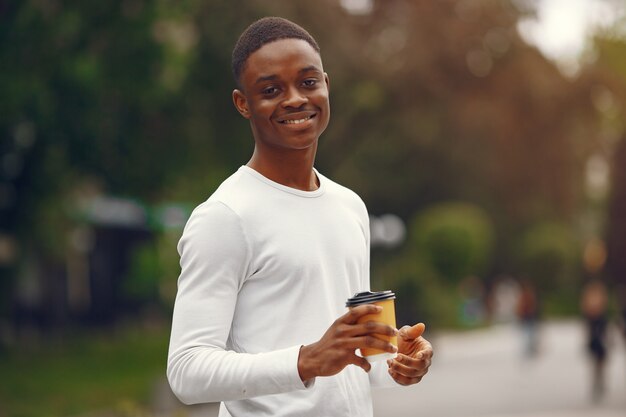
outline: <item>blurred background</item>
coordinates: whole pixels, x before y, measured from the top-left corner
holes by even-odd
[[[437,353],[430,375],[415,389],[376,393],[376,415],[480,416],[511,415],[625,415],[626,391],[626,152],[626,3],[621,0],[317,0],[313,2],[278,0],[126,0],[95,2],[52,0],[0,1],[0,416],[88,416],[214,415],[215,407],[183,407],[172,398],[164,378],[170,318],[179,270],[176,245],[191,209],[206,199],[225,178],[248,160],[254,147],[249,128],[231,104],[230,52],[240,32],[259,16],[278,15],[302,24],[317,39],[331,83],[332,120],[320,143],[316,166],[321,172],[358,192],[370,209],[372,240],[372,288],[397,291],[398,325],[424,321]]]

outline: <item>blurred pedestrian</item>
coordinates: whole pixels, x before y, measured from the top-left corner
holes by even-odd
[[[491,297],[491,321],[494,323],[511,323],[515,322],[516,316],[516,304],[520,297],[520,285],[513,277],[506,275],[497,278],[493,286]]]
[[[595,403],[602,398],[605,392],[605,368],[607,353],[607,331],[609,319],[608,316],[608,296],[606,286],[600,279],[594,279],[584,286],[581,297],[581,309],[586,325],[587,334],[586,343],[586,347],[591,358],[592,366],[592,399]]]
[[[626,348],[626,284],[619,284],[617,290],[619,315],[618,322],[624,342]]]
[[[370,386],[412,385],[420,381],[430,366],[432,347],[422,336],[424,324],[398,330],[379,322],[356,323],[361,316],[380,313],[380,307],[366,303],[345,311],[345,301],[356,293],[369,289],[369,224],[366,206],[355,193],[329,179],[313,168],[319,138],[329,123],[329,78],[322,65],[319,46],[306,30],[282,18],[263,18],[247,28],[234,46],[232,65],[236,86],[232,96],[237,111],[250,123],[255,147],[250,161],[222,183],[212,196],[192,212],[178,246],[181,268],[174,310],[167,372],[171,388],[182,401],[189,403],[222,401],[219,417],[266,416],[369,416],[373,415]],[[393,360],[370,363],[355,351],[367,346],[398,355]],[[398,334],[398,347],[374,335],[392,336]]]
[[[620,330],[622,336],[623,346],[626,350],[626,283],[620,283],[617,288],[618,302],[619,315],[618,319],[618,323]]]
[[[523,353],[525,357],[530,358],[535,357],[539,351],[539,337],[538,333],[540,309],[538,295],[534,284],[530,279],[526,278],[521,281],[516,309],[518,320],[522,328],[523,334]]]
[[[459,293],[461,298],[460,313],[460,320],[462,324],[470,327],[480,325],[484,323],[486,312],[485,306],[484,287],[482,281],[477,277],[472,275],[464,278],[459,284]]]

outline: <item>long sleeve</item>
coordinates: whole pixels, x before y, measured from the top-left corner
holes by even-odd
[[[251,249],[239,217],[230,208],[219,202],[207,202],[196,209],[189,220],[178,246],[181,268],[174,310],[167,368],[167,376],[173,391],[181,401],[187,404],[233,400],[286,392],[306,388],[298,375],[297,364],[300,345],[259,354],[238,353],[226,349],[239,292],[249,272]]]

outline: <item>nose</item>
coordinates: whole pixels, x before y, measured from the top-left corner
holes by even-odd
[[[308,98],[298,89],[294,87],[290,87],[286,92],[285,97],[282,103],[282,107],[289,107],[298,108],[307,102],[308,102]]]

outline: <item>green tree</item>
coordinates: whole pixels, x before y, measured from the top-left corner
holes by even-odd
[[[247,123],[234,110],[231,100],[230,52],[239,33],[254,19],[266,15],[281,15],[304,25],[319,41],[331,84],[332,120],[320,143],[317,166],[323,172],[360,193],[373,214],[392,212],[407,220],[428,207],[446,201],[464,201],[484,209],[494,227],[495,272],[508,272],[515,262],[515,237],[533,223],[558,218],[569,224],[575,223],[585,202],[583,177],[585,162],[598,143],[598,115],[594,103],[598,82],[610,89],[619,104],[624,97],[618,40],[597,41],[598,62],[576,79],[566,78],[534,48],[524,43],[517,33],[517,22],[529,13],[515,1],[432,1],[376,0],[370,13],[350,14],[338,0],[295,2],[288,0],[212,1],[124,0],[99,3],[27,0],[0,4],[0,209],[0,233],[18,241],[18,253],[34,253],[50,262],[63,263],[67,231],[76,225],[69,213],[82,199],[102,193],[129,196],[151,204],[171,200],[199,203],[228,175],[251,156],[253,144]],[[4,294],[9,294],[9,278],[16,275],[15,262],[1,267]]]
[[[494,241],[493,227],[486,213],[478,207],[462,203],[445,203],[428,208],[418,214],[411,228],[411,232],[416,254],[422,258],[448,282],[452,284],[457,284],[464,278],[470,275],[484,276],[490,264]]]
[[[562,288],[575,288],[579,281],[580,275],[577,271],[580,266],[581,252],[574,230],[567,224],[555,222],[545,222],[532,225],[519,239],[517,249],[518,272],[532,281],[538,289],[545,293]]]

